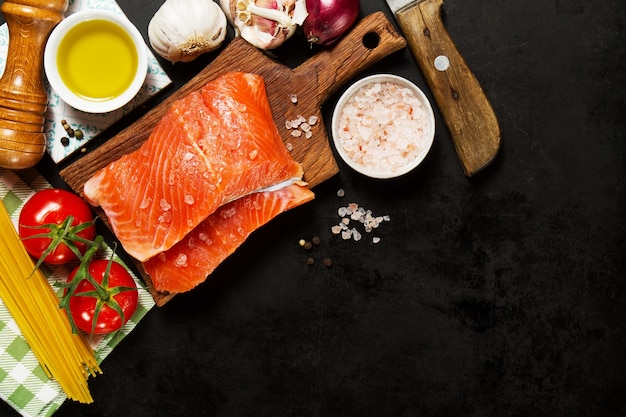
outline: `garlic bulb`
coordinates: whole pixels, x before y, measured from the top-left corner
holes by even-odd
[[[227,19],[220,7],[214,0],[166,0],[152,18],[148,26],[148,35],[151,46],[159,55],[172,62],[190,62],[202,54],[217,49],[224,40],[227,32]]]
[[[279,46],[294,34],[298,26],[302,24],[307,15],[305,0],[220,0],[220,4],[229,21],[239,35],[254,46],[261,49],[273,49]]]

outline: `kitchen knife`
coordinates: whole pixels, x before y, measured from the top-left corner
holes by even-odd
[[[466,176],[470,177],[489,164],[499,152],[501,135],[496,116],[478,81],[460,54],[442,22],[441,15],[443,0],[386,0],[407,40],[410,49],[424,75],[450,133],[455,148]]]

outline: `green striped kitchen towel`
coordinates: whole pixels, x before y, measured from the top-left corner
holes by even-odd
[[[0,397],[24,417],[51,416],[67,398],[57,382],[47,377],[1,299],[0,300]],[[16,226],[20,211],[25,201],[37,191],[51,186],[35,169],[31,169],[17,172],[0,168],[0,197]],[[94,339],[92,343],[98,362],[101,363],[117,344],[134,329],[138,323],[155,305],[154,300],[141,281],[131,272],[138,285],[139,291],[139,304],[137,310],[124,327],[121,334],[115,339],[110,335]],[[55,280],[64,279],[75,265],[42,268],[51,283]],[[108,249],[102,256],[110,256],[112,251]],[[59,294],[63,289],[58,289]]]

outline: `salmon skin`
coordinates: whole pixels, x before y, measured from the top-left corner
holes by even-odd
[[[139,149],[123,156],[95,173],[84,185],[84,196],[91,204],[102,208],[114,233],[128,254],[143,262],[171,248],[219,207],[241,197],[286,181],[302,179],[303,169],[291,156],[284,144],[272,117],[263,78],[255,74],[232,72],[219,77],[181,99],[174,102]]]
[[[143,267],[150,277],[154,289],[160,292],[174,294],[188,291],[205,281],[210,274],[247,239],[250,234],[280,214],[313,199],[315,194],[302,183],[295,183],[273,191],[257,192],[222,206],[173,247],[143,263]]]

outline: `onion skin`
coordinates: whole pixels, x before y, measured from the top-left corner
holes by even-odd
[[[302,24],[302,28],[309,43],[325,46],[331,45],[344,35],[352,26],[358,17],[360,10],[360,0],[307,0],[306,4],[308,15]]]

